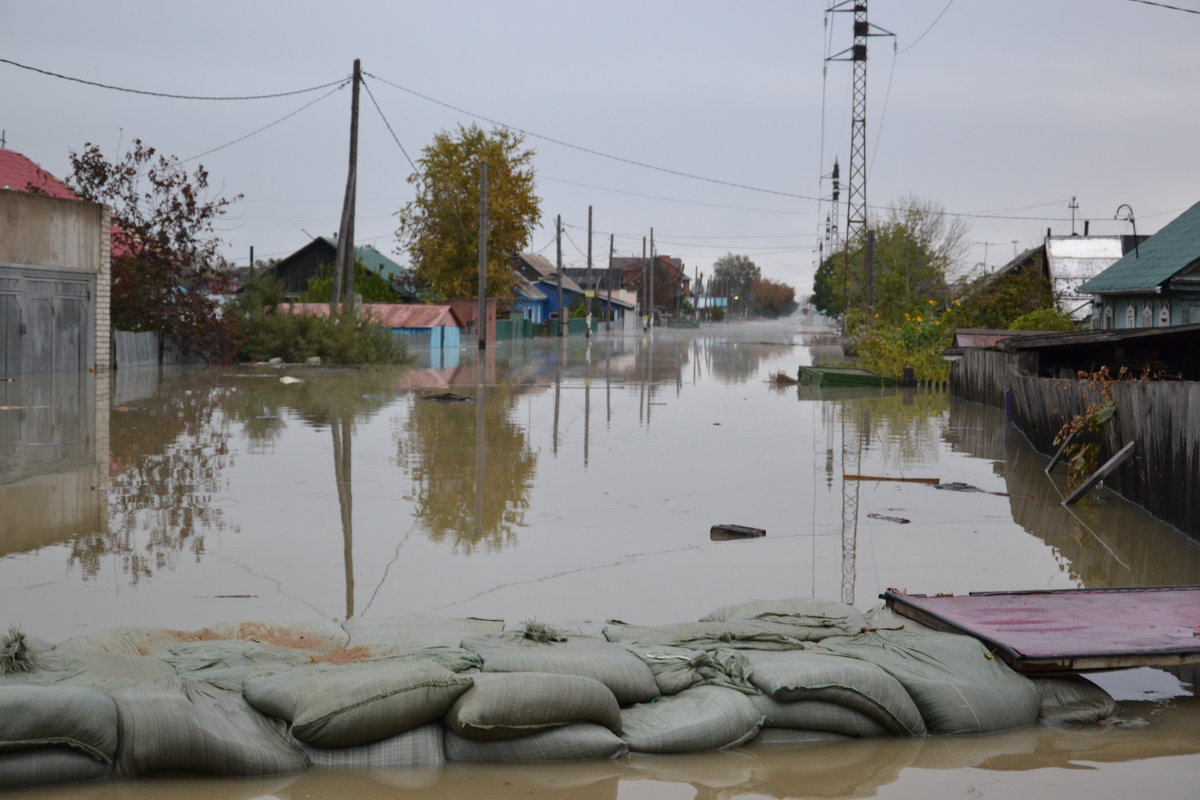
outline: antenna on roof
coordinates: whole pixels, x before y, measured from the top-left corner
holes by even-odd
[[[6,149],[6,130],[0,130],[0,149]]]

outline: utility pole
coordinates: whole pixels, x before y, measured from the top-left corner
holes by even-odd
[[[562,278],[562,228],[561,215],[557,215],[556,220],[556,272],[558,315],[558,334],[560,338],[566,335],[565,329],[567,321],[563,301]]]
[[[606,331],[611,331],[611,320],[613,315],[612,296],[612,274],[614,250],[614,234],[610,233],[610,244],[608,260],[608,268],[606,274],[608,305],[608,313],[606,317]]]
[[[875,289],[874,280],[875,276],[874,267],[875,231],[868,228],[866,234],[865,266],[866,274],[866,303],[868,309],[873,309],[875,300]]]
[[[359,59],[355,59],[353,69],[352,100],[348,176],[338,237],[335,271],[330,304],[331,314],[337,312],[344,294],[346,303],[353,303],[353,279],[355,258],[354,236],[359,102],[361,79],[361,67]]]
[[[592,232],[593,210],[590,204],[588,210],[588,232],[587,255],[587,270],[586,319],[585,338],[590,338],[592,322],[592,299],[595,294],[595,286],[593,285],[592,270]]]
[[[1075,236],[1075,213],[1079,206],[1075,196],[1073,196],[1068,206],[1071,211],[1071,235]]]
[[[647,282],[647,242],[646,237],[643,237],[643,243],[641,264],[642,270],[642,292],[639,301],[644,320],[643,328],[646,331],[649,317],[646,314],[646,303],[648,295]]]
[[[478,338],[478,349],[483,350],[487,345],[486,336],[487,332],[486,319],[487,263],[488,205],[488,165],[486,161],[481,160],[479,165],[480,169],[480,205],[479,209],[478,276],[477,316],[476,322]]]
[[[649,318],[649,328],[652,333],[654,324],[655,294],[655,288],[657,268],[657,255],[655,251],[654,240],[654,231],[652,227],[650,230],[650,257],[649,300],[650,313]]]

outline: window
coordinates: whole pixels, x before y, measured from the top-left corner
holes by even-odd
[[[1126,307],[1125,322],[1125,328],[1134,328],[1136,324],[1136,319],[1135,304],[1132,302],[1128,302]]]
[[[1168,302],[1162,302],[1159,310],[1158,325],[1160,326],[1170,326],[1170,307]]]
[[[1147,328],[1153,327],[1153,319],[1152,302],[1146,302],[1143,307],[1142,316],[1142,327]]]

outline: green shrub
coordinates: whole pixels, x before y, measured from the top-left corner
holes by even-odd
[[[1066,314],[1055,308],[1041,308],[1020,316],[1011,321],[1008,326],[1008,330],[1051,331],[1069,331],[1078,330],[1079,326]]]
[[[271,310],[262,310],[243,315],[240,359],[252,361],[264,361],[277,356],[286,362],[301,362],[312,356],[319,357],[323,363],[356,364],[403,363],[410,360],[404,343],[388,331],[376,325],[363,322],[356,312],[344,310],[327,318],[301,314],[278,313]]]

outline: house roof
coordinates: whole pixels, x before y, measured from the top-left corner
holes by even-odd
[[[1075,319],[1081,319],[1090,312],[1091,298],[1079,292],[1079,285],[1097,276],[1123,256],[1123,236],[1072,236],[1067,237],[1051,237],[1046,240],[1047,257],[1055,291],[1060,298],[1060,304]]]
[[[1098,294],[1109,293],[1154,291],[1183,269],[1200,259],[1200,204],[1198,202],[1100,274],[1080,286],[1078,291]]]
[[[521,298],[535,302],[547,299],[547,295],[543,292],[533,283],[523,276],[518,273],[514,273],[516,279],[515,290]]]
[[[372,247],[362,246],[355,246],[355,258],[362,263],[365,268],[374,273],[379,274],[388,279],[395,278],[399,279],[407,275],[408,270],[381,253]],[[334,238],[322,236],[317,238],[328,246],[336,253],[338,243]]]
[[[78,200],[78,196],[61,181],[22,154],[10,150],[0,149],[0,189],[10,189],[23,192],[31,192],[44,194],[54,197]]]
[[[360,313],[382,327],[393,328],[409,328],[462,327],[462,323],[449,305],[394,304],[386,303],[371,303],[360,306]],[[330,308],[328,303],[287,303],[277,306],[281,312],[325,317],[329,316]]]
[[[534,273],[532,277],[533,280],[557,286],[558,276],[556,267],[543,257],[533,253],[527,253],[516,256],[526,267]],[[562,278],[562,290],[577,293],[583,293],[582,288],[564,272]]]

